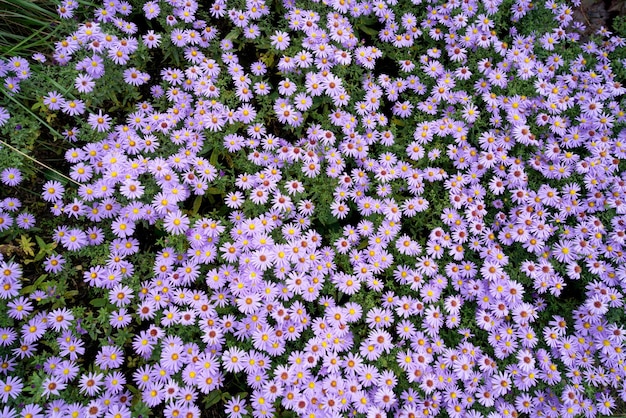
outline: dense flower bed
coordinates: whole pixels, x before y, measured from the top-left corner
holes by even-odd
[[[0,255],[0,396],[2,417],[127,417],[131,416],[198,417],[220,404],[228,417],[299,416],[592,417],[616,413],[626,400],[624,293],[626,289],[625,123],[623,38],[603,29],[593,40],[580,42],[581,23],[572,21],[572,5],[551,1],[309,1],[217,0],[208,5],[192,0],[133,2],[110,0],[97,7],[67,0],[57,8],[68,36],[55,40],[53,52],[0,60],[0,72],[6,93],[0,115],[3,132],[0,215],[0,233],[6,243],[21,241],[22,252]],[[36,175],[36,151],[21,141],[23,129],[63,136],[64,161]],[[37,199],[20,197],[31,183],[42,189]],[[34,218],[43,201],[54,215]]]

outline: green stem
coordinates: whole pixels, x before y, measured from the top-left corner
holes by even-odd
[[[45,126],[52,132],[58,136],[62,138],[62,134],[57,131],[57,130],[53,128],[46,122],[33,112],[21,102],[17,100],[11,95],[5,95],[13,102],[19,106],[29,114],[33,116],[35,118]]]
[[[0,139],[0,143],[17,153],[24,157],[45,168],[51,171],[65,179],[79,186],[83,185],[69,177],[63,174],[43,163],[32,157],[28,155],[16,148],[4,141]]]

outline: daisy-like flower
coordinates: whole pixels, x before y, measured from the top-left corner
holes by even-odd
[[[143,43],[149,48],[152,49],[152,48],[156,48],[160,45],[161,41],[161,35],[156,33],[152,30],[148,30],[146,34],[142,36]]]
[[[285,50],[289,45],[290,41],[290,37],[288,33],[279,30],[274,33],[275,34],[270,37],[271,43],[271,45],[275,47],[275,49],[280,50]]]
[[[49,376],[42,382],[43,393],[41,394],[45,397],[48,397],[52,395],[56,395],[56,396],[60,395],[60,391],[64,390],[67,386],[67,384],[61,382],[60,378]]]
[[[129,199],[137,199],[141,197],[144,193],[144,187],[139,181],[130,179],[129,180],[125,180],[123,184],[120,188],[120,193]]]
[[[0,127],[6,124],[10,117],[10,115],[9,113],[4,107],[0,106]]]
[[[109,318],[109,321],[112,327],[117,328],[122,328],[126,326],[131,322],[132,318],[130,314],[128,314],[125,308],[121,308],[117,311],[112,311]]]
[[[35,226],[35,218],[32,214],[28,213],[20,213],[16,218],[16,224],[21,228],[26,230],[30,229]]]
[[[66,248],[71,251],[76,251],[80,249],[88,244],[88,239],[86,234],[84,231],[77,229],[69,229],[61,239],[61,244]]]
[[[95,372],[91,372],[80,376],[79,387],[80,392],[89,396],[94,396],[98,394],[102,390],[103,382],[103,374]]]
[[[110,128],[111,117],[107,114],[103,114],[100,109],[97,114],[90,114],[88,118],[88,122],[92,129],[96,130],[98,132],[107,132]]]
[[[96,358],[96,363],[101,369],[105,370],[110,369],[114,369],[122,365],[124,361],[124,354],[122,350],[117,346],[113,346],[105,345],[100,350]]]
[[[44,268],[47,272],[54,273],[59,273],[63,268],[64,263],[65,265],[65,260],[62,255],[56,254],[52,254],[46,258],[44,264]]]
[[[20,320],[28,316],[33,309],[32,304],[29,300],[23,297],[21,297],[12,301],[7,305],[10,309],[9,308],[8,316],[14,319]]]
[[[18,169],[14,168],[7,168],[2,171],[0,175],[0,179],[4,185],[11,186],[11,187],[16,186],[21,182],[23,178],[21,173]]]
[[[566,263],[570,263],[575,261],[578,256],[575,250],[575,246],[573,241],[568,240],[561,240],[553,246],[552,250],[552,254],[559,262]]]
[[[80,74],[76,77],[74,85],[79,93],[90,93],[94,88],[96,84],[94,80],[90,75],[86,74]]]
[[[406,235],[401,235],[396,241],[396,247],[401,254],[411,255],[409,256],[417,255],[421,253],[421,246],[417,242],[413,241],[410,237]]]
[[[77,99],[73,100],[69,100],[64,102],[61,107],[61,110],[70,116],[77,116],[85,112],[86,107],[83,101]]]
[[[160,9],[158,2],[153,1],[149,1],[144,4],[142,8],[145,14],[146,18],[150,20],[155,18],[159,15],[161,10]]]
[[[21,392],[23,388],[23,384],[21,379],[9,375],[5,381],[0,380],[0,400],[6,404],[8,402],[9,398],[14,399],[18,397]]]
[[[49,110],[55,111],[60,109],[65,102],[61,94],[55,91],[53,91],[48,93],[43,99],[43,103],[47,106]]]
[[[128,305],[131,301],[133,297],[133,290],[125,285],[118,284],[111,289],[109,293],[109,301],[116,306],[121,307]]]
[[[124,71],[123,78],[124,76],[124,82],[133,86],[139,86],[144,84],[149,81],[150,77],[147,73],[143,73],[135,68],[129,68]]]
[[[188,216],[183,214],[180,210],[176,210],[168,213],[164,220],[164,227],[168,233],[178,235],[186,232],[189,227],[190,223]]]

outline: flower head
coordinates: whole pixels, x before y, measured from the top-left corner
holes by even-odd
[[[2,171],[0,175],[0,179],[4,185],[11,186],[11,187],[16,186],[21,182],[23,178],[21,173],[18,169],[14,168],[7,168]]]

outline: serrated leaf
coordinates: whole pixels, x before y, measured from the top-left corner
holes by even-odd
[[[264,54],[261,54],[260,60],[268,67],[272,67],[274,63],[275,59],[275,55],[273,53],[269,52],[268,52]]]
[[[20,240],[20,246],[22,250],[25,254],[29,255],[33,258],[35,254],[33,250],[33,249],[36,243],[32,242],[31,238],[25,235],[21,235]]]

